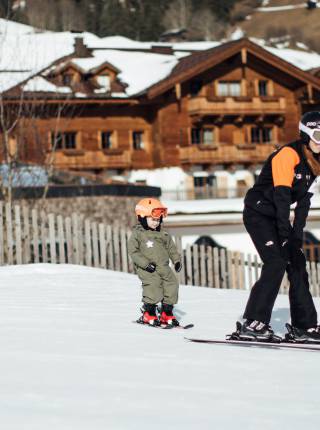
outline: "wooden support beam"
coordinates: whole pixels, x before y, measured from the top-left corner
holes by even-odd
[[[179,83],[175,84],[175,91],[177,100],[180,100],[181,98],[181,85],[182,84]]]
[[[311,84],[307,84],[307,90],[308,96],[308,100],[311,101],[313,100],[313,89]]]
[[[242,48],[241,51],[241,58],[242,64],[247,64],[247,52],[246,48]]]

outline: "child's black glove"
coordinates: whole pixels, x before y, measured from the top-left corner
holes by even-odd
[[[156,264],[154,263],[149,263],[145,269],[147,271],[150,273],[151,273],[155,272],[156,268]]]
[[[182,266],[180,262],[176,262],[174,266],[176,272],[180,272],[182,268]]]

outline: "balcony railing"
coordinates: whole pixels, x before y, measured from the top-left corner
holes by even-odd
[[[260,144],[254,144],[238,145],[234,144],[228,145],[219,143],[215,146],[209,146],[207,150],[204,145],[199,146],[197,145],[191,145],[187,147],[179,147],[179,156],[181,164],[208,164],[253,163],[259,163],[264,161],[275,149],[276,143]]]
[[[277,114],[284,114],[286,109],[286,101],[284,97],[273,97],[269,96],[261,97],[214,97],[209,99],[205,96],[197,96],[188,100],[188,110],[190,114],[217,114],[215,115],[232,114],[236,115],[243,114],[257,114],[259,115],[276,113]]]
[[[130,151],[119,150],[105,151],[102,150],[98,151],[76,150],[69,150],[59,151],[61,150],[55,152],[53,162],[54,166],[61,169],[65,168],[84,169],[89,168],[93,169],[106,168],[114,169],[121,168],[130,168],[131,163]]]

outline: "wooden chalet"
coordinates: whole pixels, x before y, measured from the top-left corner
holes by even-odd
[[[55,168],[95,173],[104,177],[116,174],[123,174],[133,169],[148,169],[160,167],[179,166],[192,175],[196,172],[204,172],[208,182],[214,181],[215,171],[222,170],[250,169],[254,172],[275,148],[297,138],[297,128],[301,113],[320,106],[320,77],[302,70],[247,39],[240,39],[204,51],[196,52],[181,57],[165,78],[135,94],[126,95],[126,82],[119,78],[120,69],[110,61],[94,61],[92,52],[77,39],[75,53],[56,62],[33,78],[9,90],[3,95],[7,109],[13,116],[19,108],[21,113],[18,123],[10,136],[13,153],[19,147],[25,161],[46,162],[50,158]],[[153,55],[164,55],[168,57],[172,51],[171,47],[158,45],[153,51]],[[92,63],[90,68],[82,67],[87,61]]]

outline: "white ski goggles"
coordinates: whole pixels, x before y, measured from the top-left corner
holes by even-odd
[[[320,129],[314,128],[316,129],[312,129],[304,125],[303,123],[299,122],[299,130],[306,133],[313,141],[319,145],[320,145]]]

